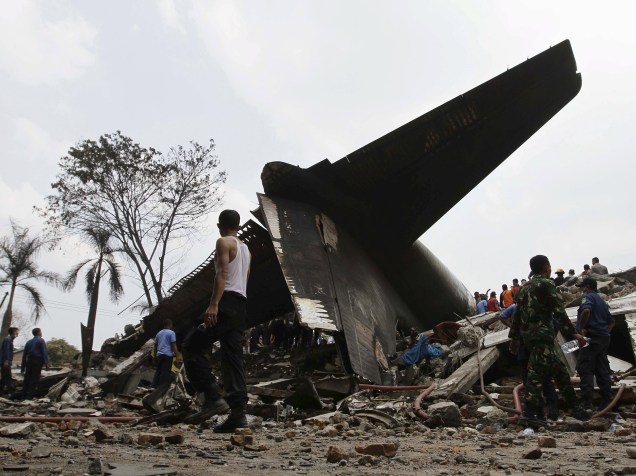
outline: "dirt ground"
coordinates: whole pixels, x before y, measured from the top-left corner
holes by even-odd
[[[86,423],[64,431],[58,425],[38,423],[28,436],[17,438],[0,438],[0,466],[4,474],[54,474],[77,475],[100,474],[98,462],[101,458],[103,474],[122,475],[133,474],[138,476],[156,474],[200,475],[248,472],[255,474],[375,474],[410,475],[414,472],[433,475],[478,474],[548,474],[561,475],[602,474],[636,474],[636,461],[628,456],[628,449],[636,450],[636,435],[618,436],[609,431],[567,432],[555,428],[542,430],[530,437],[520,436],[521,427],[511,426],[497,430],[490,426],[480,432],[470,427],[429,429],[418,422],[396,429],[348,426],[345,419],[336,431],[309,425],[267,423],[253,430],[253,440],[247,449],[230,443],[231,435],[215,435],[211,430],[186,425],[133,427],[123,424],[99,425],[114,439],[96,443],[93,433],[95,427]],[[355,452],[355,446],[365,447],[374,443],[398,443],[396,456],[366,456]],[[159,443],[155,447],[148,443],[139,444],[139,435],[149,433],[163,435],[174,431],[182,433],[184,441],[180,444]],[[556,448],[543,447],[539,459],[524,459],[523,455],[538,447],[541,435],[555,438]],[[327,463],[327,452],[334,445],[345,459],[337,463]]]

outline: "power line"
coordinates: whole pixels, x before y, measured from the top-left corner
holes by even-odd
[[[90,308],[74,304],[47,299],[45,303],[45,308],[51,308],[59,311],[72,312],[87,314]],[[138,321],[142,317],[123,316],[115,311],[109,310],[98,310],[98,314],[105,316]],[[14,301],[20,304],[30,305],[31,302],[20,296],[15,296]]]

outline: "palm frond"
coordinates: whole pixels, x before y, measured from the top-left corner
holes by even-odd
[[[122,274],[121,270],[121,266],[112,259],[104,258],[104,263],[105,263],[109,273],[109,283],[110,297],[113,302],[117,302],[123,293],[123,288],[121,280]]]
[[[45,311],[44,304],[40,292],[33,286],[27,283],[19,283],[17,286],[22,288],[28,292],[28,298],[32,305],[33,312],[34,318],[34,322],[37,323],[40,318],[43,311]]]
[[[98,262],[96,262],[90,267],[86,273],[85,277],[86,289],[85,289],[87,297],[89,302],[94,290],[95,280]]]
[[[93,260],[91,259],[87,259],[75,265],[67,272],[66,276],[63,281],[64,290],[68,291],[74,288],[77,280],[77,277],[82,268]]]

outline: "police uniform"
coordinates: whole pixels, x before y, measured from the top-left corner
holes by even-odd
[[[584,333],[585,337],[589,338],[589,345],[579,350],[577,369],[581,380],[580,386],[584,407],[591,407],[595,376],[604,407],[611,402],[611,372],[607,356],[607,352],[610,344],[610,327],[614,322],[606,302],[594,290],[583,295],[577,316],[577,330]],[[590,315],[582,330],[581,326],[581,315],[584,309],[590,309]]]

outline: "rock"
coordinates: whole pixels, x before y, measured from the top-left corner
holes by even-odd
[[[170,444],[181,444],[185,441],[185,437],[184,433],[176,431],[177,432],[172,432],[167,434],[164,438],[165,442],[169,443]]]
[[[74,436],[69,436],[65,438],[64,442],[66,445],[75,447],[79,446],[80,443],[78,438]]]
[[[636,448],[628,448],[627,447],[626,452],[629,458],[636,459]]]
[[[330,446],[327,452],[327,459],[326,457],[328,463],[337,463],[341,461],[345,461],[350,458],[350,454],[345,450],[341,448],[334,446]]]
[[[123,444],[129,445],[133,444],[134,440],[132,436],[128,433],[124,433],[120,435],[119,436],[119,441]]]
[[[92,433],[97,443],[107,440],[113,440],[114,438],[113,434],[103,428],[96,428]]]
[[[33,448],[31,452],[31,456],[34,458],[46,458],[50,457],[52,453],[52,449],[48,446],[38,445]]]
[[[0,429],[0,435],[7,437],[21,437],[28,436],[35,428],[35,423],[31,422],[26,422],[24,423],[16,423],[5,426]]]
[[[151,433],[140,433],[138,436],[138,443],[140,444],[144,444],[148,443],[153,445],[153,446],[163,442],[163,435]]]
[[[90,461],[87,473],[91,475],[103,475],[104,473],[104,467],[102,462],[100,458],[95,458]]]
[[[234,434],[239,435],[253,435],[253,430],[250,428],[239,428],[234,431]]]
[[[355,448],[356,452],[367,455],[378,456],[385,456],[391,458],[395,456],[398,448],[398,443],[385,443],[383,444],[378,444],[358,445],[357,444]]]
[[[447,401],[442,401],[429,406],[427,412],[429,416],[426,422],[428,426],[435,427],[443,426],[452,427],[460,427],[462,418],[459,408],[455,403]]]
[[[525,459],[532,459],[532,460],[541,458],[542,454],[543,454],[540,448],[535,448],[523,454],[522,458]]]
[[[379,464],[380,460],[376,457],[371,455],[365,455],[358,459],[358,464],[361,466],[374,466],[378,464]]]
[[[622,428],[615,430],[614,435],[617,436],[628,436],[632,434],[632,429],[630,428]]]
[[[486,426],[494,426],[498,423],[502,424],[506,424],[508,420],[508,414],[504,411],[494,406],[481,406],[476,411],[478,422]]]
[[[556,448],[556,440],[554,437],[546,436],[539,436],[538,439],[538,446],[544,448]]]
[[[596,418],[584,422],[576,420],[572,420],[568,419],[563,426],[559,427],[563,431],[579,432],[598,431],[603,432],[608,430],[613,422],[611,420],[604,418]]]
[[[242,448],[246,451],[258,452],[265,451],[269,449],[266,445],[262,444],[261,444],[257,446],[255,445],[246,445]]]
[[[292,440],[297,436],[297,432],[292,430],[285,433],[285,438],[289,439],[287,440]]]
[[[250,446],[254,445],[254,439],[253,435],[231,435],[230,440],[231,444],[235,446]]]
[[[334,437],[338,436],[339,432],[338,431],[334,426],[330,425],[329,425],[324,428],[324,429],[317,432],[316,433],[317,436],[321,436]]]
[[[489,435],[496,434],[497,432],[497,430],[495,426],[490,425],[488,426],[484,426],[480,431],[481,434],[485,434]]]

